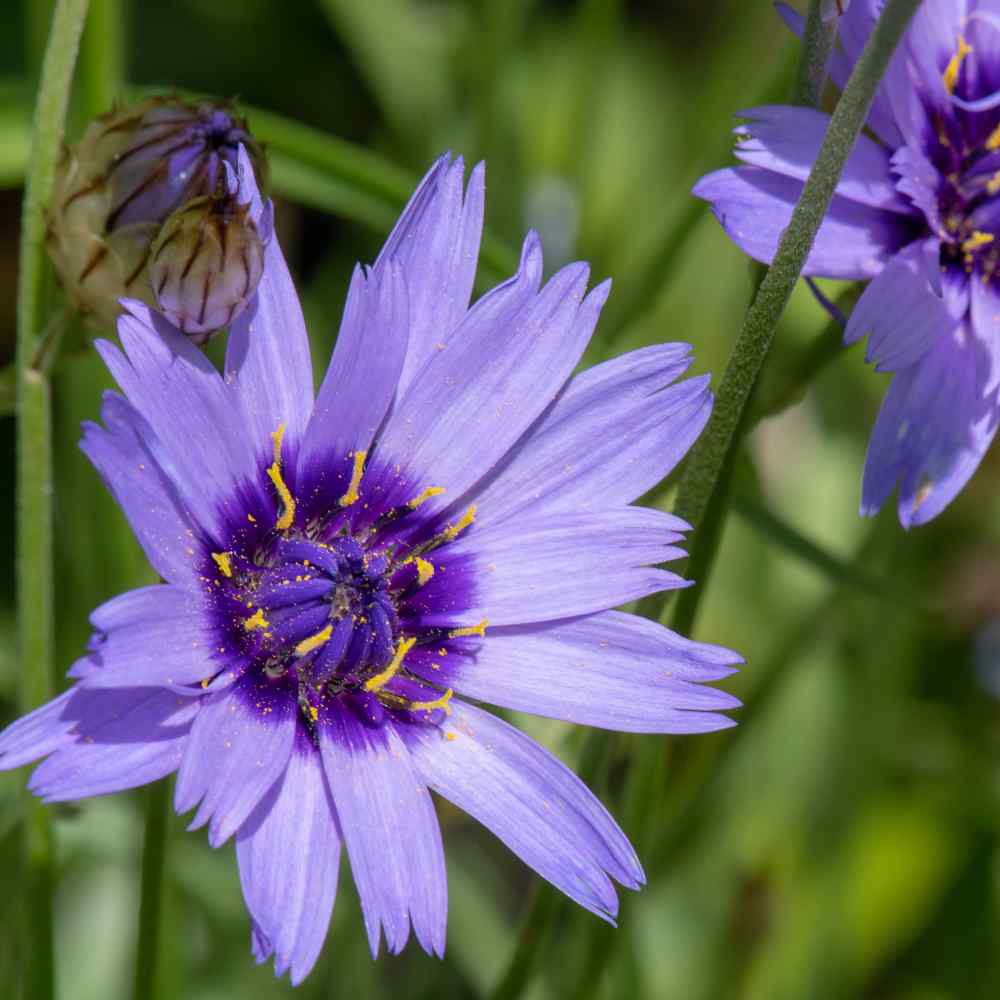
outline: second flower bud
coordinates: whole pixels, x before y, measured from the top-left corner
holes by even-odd
[[[205,343],[213,333],[230,324],[243,310],[256,289],[263,269],[264,246],[258,229],[249,215],[249,206],[236,204],[231,196],[217,195],[194,199],[167,217],[153,246],[149,270],[150,283],[160,308],[171,322],[198,344]]]

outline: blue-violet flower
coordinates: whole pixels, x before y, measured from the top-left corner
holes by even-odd
[[[643,871],[624,833],[580,780],[546,750],[472,701],[630,732],[693,733],[728,727],[736,698],[702,683],[729,676],[740,657],[726,649],[685,639],[651,621],[610,608],[685,582],[655,564],[676,558],[685,523],[668,513],[630,505],[679,462],[705,423],[712,403],[706,376],[673,384],[692,361],[686,344],[654,345],[573,375],[609,290],[608,281],[587,293],[587,265],[572,263],[543,284],[539,239],[528,234],[517,273],[469,307],[482,227],[484,172],[477,166],[463,192],[463,163],[441,158],[422,181],[373,267],[354,271],[335,351],[315,401],[307,336],[295,291],[245,153],[240,162],[241,197],[265,238],[264,272],[252,303],[231,327],[223,376],[186,337],[148,307],[130,300],[117,328],[123,349],[101,341],[97,347],[125,395],[106,394],[102,425],[86,424],[81,446],[112,490],[163,583],[119,595],[94,611],[92,646],[70,671],[74,687],[0,734],[0,768],[44,758],[29,787],[49,802],[110,793],[176,774],[175,805],[218,846],[234,835],[256,957],[300,982],[319,956],[333,908],[341,844],[346,846],[372,950],[402,950],[411,930],[428,953],[443,954],[447,906],[443,848],[430,790],[446,798],[490,829],[530,866],[577,902],[610,922],[618,910],[612,879],[631,889],[643,883]]]
[[[915,15],[878,90],[867,122],[870,132],[858,138],[806,264],[805,275],[871,281],[851,315],[844,338],[848,345],[868,334],[867,359],[893,375],[871,437],[863,476],[861,513],[870,516],[898,489],[898,515],[904,527],[927,522],[948,505],[975,471],[995,433],[1000,412],[1000,243],[1000,2],[996,0],[925,0]],[[742,112],[735,155],[744,165],[702,177],[693,192],[710,203],[726,232],[751,257],[769,263],[820,147],[830,116],[805,107],[769,106]],[[882,9],[885,0],[855,0],[838,21],[840,45],[831,56],[828,75],[842,88]],[[801,34],[801,18],[784,5],[778,5],[787,23]]]

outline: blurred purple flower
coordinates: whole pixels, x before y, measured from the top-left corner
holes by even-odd
[[[76,799],[141,785],[177,771],[175,804],[179,813],[198,807],[191,827],[207,824],[213,847],[234,836],[255,955],[301,982],[320,954],[334,902],[341,842],[346,845],[374,955],[383,932],[389,951],[399,952],[412,930],[427,952],[444,952],[447,903],[443,849],[430,789],[485,824],[530,866],[581,905],[612,922],[618,909],[612,879],[634,890],[644,877],[626,836],[580,780],[532,739],[458,696],[579,723],[632,732],[691,733],[726,728],[735,697],[702,684],[729,676],[740,657],[727,650],[685,639],[648,620],[609,608],[685,582],[655,564],[676,558],[685,523],[668,513],[630,505],[673,468],[702,429],[712,405],[707,376],[673,384],[691,363],[686,344],[651,346],[573,376],[609,290],[607,281],[586,294],[587,265],[569,264],[543,285],[539,239],[527,236],[517,273],[469,308],[482,225],[484,174],[477,166],[464,192],[462,160],[439,159],[418,188],[373,268],[355,270],[333,358],[314,402],[309,345],[296,292],[244,155],[239,179],[267,245],[256,299],[232,325],[223,378],[185,337],[149,308],[131,301],[118,325],[124,352],[104,341],[97,346],[126,396],[106,394],[102,426],[87,424],[81,446],[114,493],[163,583],[125,593],[94,611],[91,651],[70,669],[76,685],[0,735],[0,768],[44,758],[29,785],[45,801]]]
[[[803,272],[810,276],[872,280],[853,311],[844,338],[848,345],[869,334],[866,358],[879,370],[894,373],[868,446],[860,513],[872,516],[898,487],[898,514],[904,527],[928,522],[950,503],[973,473],[997,430],[1000,377],[1000,245],[1000,4],[995,0],[927,0],[920,7],[878,91],[867,121],[871,134],[859,137]],[[745,165],[718,171],[700,179],[693,192],[708,201],[728,234],[749,256],[769,263],[818,152],[830,117],[805,107],[771,106],[742,111],[735,156]],[[883,0],[856,0],[838,21],[840,46],[831,57],[828,75],[842,88],[880,12]],[[801,33],[801,18],[782,4],[779,11],[794,30]]]

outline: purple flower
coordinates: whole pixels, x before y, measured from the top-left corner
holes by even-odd
[[[315,401],[306,330],[292,282],[244,156],[239,178],[267,245],[256,299],[231,327],[223,378],[185,337],[149,308],[130,301],[118,326],[124,352],[104,341],[97,346],[125,395],[106,394],[101,425],[87,424],[81,446],[115,494],[163,584],[124,593],[94,611],[91,650],[70,669],[76,685],[0,735],[0,766],[8,769],[45,756],[29,786],[48,802],[136,787],[177,771],[175,805],[218,846],[234,835],[255,955],[299,983],[317,960],[331,916],[342,842],[347,849],[373,954],[383,933],[389,950],[398,953],[412,931],[428,953],[444,950],[447,903],[443,849],[430,791],[445,797],[484,824],[535,870],[584,907],[613,922],[618,902],[611,880],[636,889],[644,876],[627,838],[587,788],[545,749],[465,698],[624,732],[691,733],[726,728],[736,698],[702,684],[728,676],[740,658],[728,650],[687,640],[648,620],[608,609],[685,582],[655,564],[674,559],[686,524],[667,513],[630,505],[678,463],[705,424],[711,404],[707,376],[674,384],[692,360],[686,344],[651,346],[573,376],[609,290],[607,281],[587,293],[588,267],[571,264],[542,285],[539,240],[528,235],[517,273],[469,308],[482,225],[484,174],[477,166],[464,193],[462,161],[438,160],[417,190],[374,266],[354,272],[334,355]]]
[[[862,135],[853,150],[805,268],[805,275],[871,280],[853,312],[846,331],[846,344],[868,335],[867,359],[879,370],[894,373],[869,443],[862,490],[861,514],[873,515],[897,488],[899,520],[905,527],[930,521],[951,501],[973,473],[997,430],[1000,377],[1000,274],[1000,19],[997,0],[927,0],[919,8],[878,91],[868,119],[871,135]],[[708,201],[728,234],[751,257],[770,262],[819,149],[830,117],[807,107],[773,106],[742,111],[736,155],[744,165],[702,177],[693,192]],[[840,47],[832,54],[828,74],[842,88],[880,12],[883,0],[856,0],[839,20]],[[780,10],[794,31],[802,31],[799,17],[782,4]]]

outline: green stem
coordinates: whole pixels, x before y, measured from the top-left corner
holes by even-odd
[[[846,161],[864,125],[870,106],[890,59],[921,0],[888,0],[838,102],[818,155],[772,263],[745,318],[744,323],[726,369],[710,421],[689,456],[679,487],[676,512],[693,526],[691,562],[700,564],[698,595],[688,599],[685,620],[693,622],[698,602],[705,592],[712,559],[701,556],[716,549],[722,517],[717,518],[712,530],[701,530],[711,506],[725,510],[723,472],[731,458],[745,410],[761,368],[771,346],[776,326],[791,296],[838,183]]]
[[[146,788],[145,829],[142,863],[140,913],[133,996],[151,1000],[155,997],[161,914],[161,905],[169,807],[168,782],[161,780]]]
[[[32,143],[24,194],[17,310],[17,495],[16,559],[19,662],[21,666],[20,709],[25,714],[51,698],[54,691],[54,591],[52,509],[51,399],[48,375],[35,364],[46,323],[47,260],[45,250],[45,209],[52,191],[56,162],[59,156],[76,57],[87,8],[87,0],[62,0],[56,5],[42,66],[33,124]],[[30,937],[25,953],[25,995],[44,1000],[55,995],[52,926],[52,891],[54,884],[53,834],[48,813],[34,798],[27,804],[24,834],[26,858],[26,923]]]

